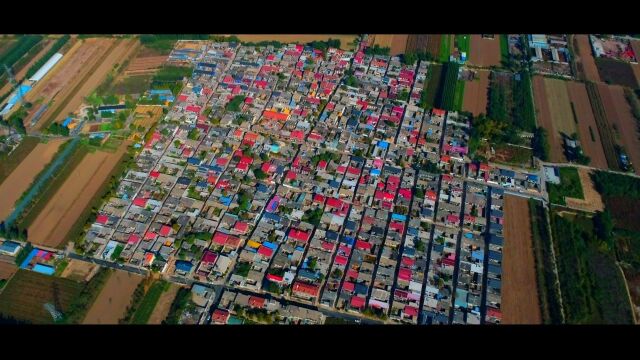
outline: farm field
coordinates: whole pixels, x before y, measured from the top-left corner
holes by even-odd
[[[601,141],[598,129],[587,92],[584,83],[572,82],[567,82],[567,88],[578,122],[578,130],[581,146],[586,155],[591,158],[590,166],[602,169],[608,169],[607,162]]]
[[[128,67],[123,71],[126,76],[134,75],[147,74],[154,73],[167,60],[168,56],[164,56],[154,56],[142,57],[136,56],[130,63]]]
[[[137,105],[134,111],[134,117],[133,124],[136,126],[142,126],[148,129],[158,121],[163,115],[162,106],[154,105]]]
[[[82,322],[84,324],[118,324],[118,321],[123,317],[134,291],[138,285],[143,279],[143,277],[124,271],[117,270],[112,273]]]
[[[441,40],[439,54],[439,59],[441,62],[445,62],[449,61],[449,58],[453,50],[454,44],[453,45],[454,40],[454,36],[449,34],[445,34],[447,35],[441,35]]]
[[[20,166],[25,158],[31,153],[40,142],[38,138],[34,137],[25,137],[19,145],[8,156],[3,153],[0,157],[0,184],[2,184],[5,180],[16,168]]]
[[[620,85],[635,88],[639,86],[631,64],[613,59],[603,58],[597,58],[595,61],[601,80],[609,84]]]
[[[113,39],[85,39],[74,43],[55,67],[40,81],[35,86],[25,97],[26,100],[37,104],[50,104],[50,106],[42,115],[35,127],[36,130],[41,128],[48,116],[57,108],[57,104],[63,101],[69,92],[87,73],[93,65],[106,51],[109,46],[113,44]],[[30,127],[33,114],[24,119],[25,126]]]
[[[565,200],[567,206],[573,208],[588,212],[603,211],[604,209],[604,204],[600,195],[595,189],[595,185],[590,176],[590,170],[579,167],[578,172],[583,193],[585,199],[570,198],[568,196]]]
[[[57,121],[76,111],[84,101],[84,99],[92,93],[103,81],[116,64],[121,64],[128,59],[139,44],[138,40],[132,39],[123,39],[118,42],[106,53],[106,57],[100,59],[81,80],[61,101],[56,109],[53,107],[47,110],[43,115],[44,122],[38,122],[43,125],[47,121],[53,120]]]
[[[341,48],[348,50],[354,48],[348,44],[353,42],[357,37],[356,35],[328,34],[241,34],[236,35],[241,41],[246,42],[278,41],[284,43],[307,43],[315,41],[326,41],[330,39],[337,39],[341,41]]]
[[[624,90],[621,86],[601,84],[597,84],[607,118],[614,130],[615,135],[619,143],[623,145],[634,167],[636,174],[640,174],[640,142],[637,122],[631,113],[631,109],[624,95]]]
[[[550,160],[553,162],[561,162],[565,161],[560,135],[555,128],[545,87],[545,79],[540,76],[534,76],[532,84],[538,124],[547,130],[549,136],[550,154]]]
[[[458,87],[458,74],[460,66],[458,63],[450,62],[443,66],[444,73],[441,82],[439,93],[437,97],[436,105],[438,108],[450,111],[455,110],[456,99],[456,91]]]
[[[588,35],[582,34],[574,35],[576,47],[579,53],[576,57],[576,61],[579,73],[580,72],[583,74],[585,79],[590,81],[599,82],[601,81],[599,73],[595,61],[591,47]]]
[[[571,107],[571,104],[567,90],[567,82],[559,79],[546,78],[544,79],[547,98],[553,123],[553,127],[555,131],[563,134],[569,136],[577,131],[576,124]],[[561,136],[559,141],[562,141]]]
[[[174,283],[170,283],[169,288],[162,293],[147,323],[148,324],[161,324],[166,318],[170,311],[171,305],[177,294],[180,286]]]
[[[92,275],[96,269],[97,269],[98,265],[92,263],[74,259],[71,259],[66,267],[60,276],[64,278],[67,278],[78,281],[86,281],[90,280],[90,275]]]
[[[15,203],[28,188],[36,177],[52,160],[58,149],[66,140],[60,139],[53,139],[46,143],[40,143],[22,160],[20,164],[0,185],[0,219],[5,219],[13,210]]]
[[[426,52],[431,54],[433,58],[438,58],[440,49],[441,38],[442,36],[438,34],[419,34],[421,35],[414,34],[410,34],[407,38],[406,52],[411,52],[415,53],[422,52]]]
[[[501,307],[503,314],[502,324],[538,324],[542,322],[536,281],[535,264],[532,243],[532,236],[528,200],[517,196],[505,196],[504,207],[505,220],[504,229],[505,244],[503,250],[503,289]]]
[[[60,311],[65,312],[69,307],[74,298],[78,296],[83,288],[83,284],[72,280],[54,277],[41,274],[27,270],[19,270],[8,283],[0,295],[0,313],[6,316],[9,316],[36,324],[49,324],[54,322],[52,316],[43,306],[47,303],[51,303]]]
[[[477,74],[479,78],[473,81],[466,82],[464,92],[464,98],[462,108],[462,110],[471,112],[475,117],[482,113],[486,114],[487,108],[488,93],[487,92],[489,84],[489,71],[478,71]]]
[[[472,34],[470,40],[469,59],[468,61],[470,64],[484,67],[497,66],[501,66],[501,59],[500,40],[497,36],[493,39],[483,39],[481,35],[477,34]]]
[[[561,216],[557,212],[552,215],[552,224],[553,238],[556,243],[556,254],[565,319],[567,324],[633,324],[633,315],[628,295],[623,278],[611,250],[598,246],[599,240],[596,236],[593,220],[582,213],[573,214],[565,213]]]
[[[533,151],[531,149],[519,146],[514,146],[507,144],[494,145],[495,153],[490,159],[491,161],[499,163],[515,165],[527,168],[531,168],[532,166],[531,162],[532,162]]]
[[[426,103],[428,107],[432,107],[435,105],[436,101],[439,91],[441,79],[443,75],[443,66],[439,64],[429,65],[429,79],[425,89],[422,91],[427,91],[426,99]]]
[[[55,247],[61,246],[67,235],[92,200],[94,196],[108,178],[121,159],[126,149],[126,143],[123,142],[118,151],[114,153],[99,151],[86,155],[76,168],[76,176],[67,179],[49,201],[28,228],[29,238],[32,243]]]

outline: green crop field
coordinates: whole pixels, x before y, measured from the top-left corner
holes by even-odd
[[[439,54],[439,58],[440,62],[445,63],[449,61],[449,57],[451,53],[450,40],[451,35],[442,35],[441,37],[441,41]]]
[[[450,62],[444,65],[444,76],[441,80],[441,84],[437,103],[436,104],[439,108],[447,110],[455,110],[455,95],[456,89],[458,85],[458,74],[460,66],[458,63]]]

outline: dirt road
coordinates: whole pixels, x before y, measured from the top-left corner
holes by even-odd
[[[502,324],[542,324],[537,287],[529,208],[527,199],[515,196],[506,195],[504,205],[504,213],[505,217],[504,232],[505,238],[503,250],[503,272],[502,276],[503,286],[501,304],[503,315]]]
[[[139,283],[143,280],[142,276],[137,275],[124,271],[116,270],[109,278],[107,282],[88,312],[82,324],[118,324],[118,321],[124,317],[126,310],[130,303],[132,295]]]
[[[0,185],[0,219],[6,219],[12,212],[16,202],[24,192],[28,190],[38,174],[51,162],[59,148],[64,143],[64,139],[54,139],[45,144],[43,143],[38,144],[11,174]]]

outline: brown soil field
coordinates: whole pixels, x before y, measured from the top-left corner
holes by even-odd
[[[393,36],[393,39],[391,43],[391,48],[390,55],[395,55],[404,54],[406,50],[406,47],[408,39],[408,35],[406,34],[398,34]]]
[[[162,293],[149,319],[148,324],[161,324],[166,318],[169,312],[171,305],[173,301],[176,296],[180,286],[174,283],[170,283],[169,289]]]
[[[28,190],[38,174],[51,162],[59,147],[66,141],[62,139],[54,139],[45,144],[40,142],[10,175],[0,185],[0,219],[4,219],[12,212],[16,202],[24,192]]]
[[[406,48],[406,52],[426,52],[430,53],[434,57],[438,57],[440,48],[441,35],[436,35],[422,34],[420,35],[412,34],[408,35]]]
[[[469,53],[469,63],[474,65],[486,67],[493,66],[501,66],[501,59],[500,38],[496,37],[493,39],[483,39],[481,35],[477,34],[472,34],[471,37]]]
[[[341,48],[346,49],[350,49],[354,48],[348,44],[351,43],[357,38],[357,35],[329,34],[243,34],[239,35],[235,35],[242,41],[250,42],[273,41],[277,41],[285,43],[308,43],[314,41],[325,41],[330,39],[337,39],[341,41]]]
[[[580,68],[584,74],[585,79],[596,82],[600,82],[601,80],[595,62],[589,40],[588,35],[581,34],[583,35],[575,35],[575,42],[580,56],[576,56],[576,62],[581,64]]]
[[[136,126],[143,126],[147,128],[151,127],[155,123],[163,116],[162,106],[158,105],[137,105],[134,112],[134,117],[133,124]]]
[[[66,103],[62,109],[58,114],[58,120],[65,117],[70,113],[75,112],[89,95],[101,84],[116,64],[121,64],[129,58],[139,43],[136,39],[123,39],[109,52],[107,56],[97,68],[96,70],[91,73],[83,84],[75,92],[72,90],[61,100],[61,104]],[[43,114],[43,119],[47,119],[56,111],[55,107],[52,107]],[[37,124],[42,125],[46,121],[41,121]],[[71,97],[70,101],[66,100]]]
[[[107,282],[88,312],[82,324],[118,324],[118,322],[124,315],[130,303],[131,297],[137,286],[145,278],[125,271],[116,270],[109,278]]]
[[[395,35],[394,35],[375,34],[377,35],[373,35],[373,44],[371,45],[378,45],[381,47],[387,47],[391,48],[392,43]]]
[[[566,81],[550,78],[545,78],[544,80],[549,106],[551,113],[555,130],[568,136],[577,131],[576,123],[574,119],[571,104],[567,90]]]
[[[46,43],[38,53],[33,58],[33,59],[24,66],[16,73],[13,74],[17,80],[25,78],[27,72],[31,66],[39,60],[43,56],[44,56],[55,43],[55,39],[49,39],[47,40],[42,40],[46,42]],[[12,85],[8,82],[5,86],[0,89],[0,94],[4,94],[12,89]]]
[[[487,114],[487,94],[489,83],[489,71],[478,71],[477,74],[480,80],[468,81],[465,84],[463,106],[462,105],[463,110],[471,112],[476,116],[482,113]]]
[[[621,86],[615,85],[598,84],[598,89],[601,95],[607,118],[614,130],[617,142],[621,142],[630,158],[635,170],[636,174],[640,174],[640,142],[637,123],[631,112],[632,111],[624,95],[624,90]]]
[[[0,280],[9,280],[18,269],[16,265],[11,263],[4,262],[0,262]]]
[[[54,247],[60,246],[67,234],[95,195],[114,168],[119,162],[126,150],[127,143],[123,142],[117,152],[113,153],[98,151],[86,155],[75,170],[74,176],[69,177],[50,200],[31,225],[28,230],[30,241],[35,244],[39,244]]]
[[[506,195],[504,205],[505,218],[504,231],[505,242],[503,250],[503,272],[502,276],[503,282],[501,307],[503,313],[502,324],[541,324],[542,322],[538,297],[530,218],[528,200],[521,197]]]
[[[595,188],[595,185],[590,176],[590,170],[579,167],[578,171],[582,188],[583,189],[584,199],[578,199],[565,197],[565,201],[568,207],[577,209],[589,212],[602,211],[604,210],[604,204],[600,195]]]
[[[563,162],[565,161],[559,133],[554,128],[546,90],[545,89],[545,79],[540,76],[534,76],[532,81],[534,97],[534,101],[538,124],[547,130],[550,149],[550,160],[553,162]]]
[[[631,64],[632,69],[634,73],[636,80],[636,81],[640,86],[640,64]],[[640,41],[638,40],[631,40],[631,45],[636,55],[636,57],[640,56]]]
[[[583,150],[591,159],[590,166],[596,167],[602,169],[608,169],[607,163],[600,137],[598,129],[587,92],[584,84],[576,82],[567,82],[567,88],[571,102],[573,103],[578,121],[578,131],[580,140]],[[593,133],[593,140],[591,135]]]
[[[90,280],[90,275],[93,275],[94,270],[98,269],[98,265],[92,263],[79,260],[71,259],[69,263],[60,276],[64,278],[67,278],[78,281],[86,281]]]
[[[151,56],[149,57],[136,57],[129,65],[125,70],[124,73],[126,75],[138,74],[143,73],[154,72],[167,60],[168,56]]]

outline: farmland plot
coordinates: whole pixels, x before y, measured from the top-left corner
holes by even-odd
[[[537,117],[539,125],[546,129],[549,135],[550,157],[552,162],[560,162],[565,161],[561,144],[561,139],[559,133],[555,128],[551,113],[548,97],[545,87],[545,79],[540,76],[533,76],[533,90]]]
[[[462,110],[471,112],[474,116],[478,116],[481,112],[486,114],[487,110],[487,92],[489,84],[489,71],[477,71],[478,78],[473,81],[466,82],[464,92],[464,98]]]
[[[504,236],[505,240],[503,258],[503,291],[501,307],[503,312],[503,324],[538,324],[542,322],[536,281],[535,264],[532,243],[532,236],[528,200],[517,196],[506,196],[504,204]]]
[[[568,82],[567,88],[578,122],[578,131],[581,145],[583,150],[591,160],[590,165],[591,166],[603,169],[607,169],[607,163],[597,126],[588,95],[584,84],[576,82]]]
[[[424,52],[429,53],[434,58],[438,58],[440,49],[441,35],[425,34],[418,35],[416,34],[408,35],[406,48],[406,52],[414,52],[412,53]]]
[[[474,34],[469,36],[471,36],[469,54],[469,63],[475,65],[484,67],[497,66],[501,66],[501,59],[500,40],[497,36],[492,39],[484,39],[480,34]]]
[[[595,61],[589,40],[588,35],[582,34],[574,35],[574,40],[579,54],[575,60],[577,64],[578,70],[583,73],[586,80],[597,82],[601,81]]]
[[[12,211],[16,202],[29,187],[38,174],[51,162],[58,149],[65,140],[61,139],[54,139],[45,144],[40,143],[22,160],[20,164],[0,185],[0,219],[5,219]]]
[[[118,324],[118,322],[123,316],[130,302],[131,297],[138,284],[143,280],[142,276],[135,275],[129,272],[117,270],[111,274],[107,282],[88,312],[82,323],[85,324]]]

